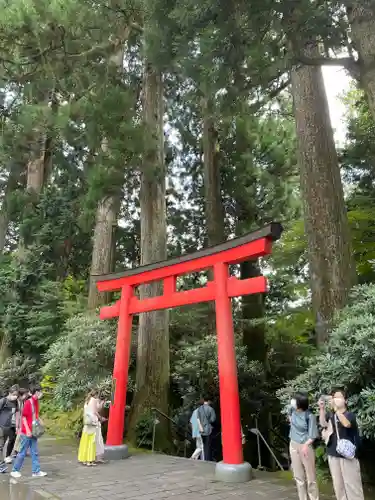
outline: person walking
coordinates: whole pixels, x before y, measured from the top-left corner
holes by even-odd
[[[38,384],[30,388],[31,397],[25,401],[22,413],[20,450],[14,462],[11,474],[13,478],[21,478],[21,472],[27,452],[30,449],[32,464],[32,477],[45,477],[48,473],[41,471],[39,459],[38,440],[44,431],[42,422],[39,416],[39,402],[43,395],[42,389]]]
[[[331,402],[332,412],[326,413],[325,408],[325,402],[322,398],[319,402],[320,414],[320,424],[326,432],[327,437],[326,441],[327,447],[328,462],[333,484],[336,500],[364,500],[364,495],[362,483],[360,465],[358,457],[359,433],[355,414],[348,411],[345,392],[342,388],[332,391],[331,398]]]
[[[194,452],[191,457],[194,461],[200,459],[204,460],[203,446],[203,442],[201,434],[202,428],[200,428],[200,424],[198,418],[198,407],[193,412],[190,421],[192,428],[192,438],[195,439],[196,447]]]
[[[30,397],[29,390],[24,388],[20,388],[18,392],[19,392],[18,403],[18,410],[16,414],[16,437],[15,442],[13,447],[10,447],[8,441],[8,448],[6,456],[5,462],[9,464],[13,462],[20,450],[21,438],[22,414],[25,401]]]
[[[8,446],[7,441],[13,448],[16,437],[16,415],[18,408],[18,386],[13,386],[8,390],[8,395],[0,400],[0,473],[5,473],[7,470],[6,460],[3,460],[5,446]]]
[[[211,401],[209,397],[203,398],[203,403],[198,409],[197,417],[198,419],[198,423],[203,443],[203,456],[205,461],[212,461],[212,437],[213,425],[216,420],[216,415],[214,410],[211,405]]]
[[[315,452],[312,445],[319,435],[316,418],[309,409],[309,401],[307,395],[302,393],[297,393],[291,402],[289,414],[290,428],[290,451],[291,461],[294,478],[296,483],[299,500],[319,500],[319,494],[316,477],[315,456]]]

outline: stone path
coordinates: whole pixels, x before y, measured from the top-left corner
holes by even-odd
[[[93,468],[86,468],[77,464],[76,455],[69,446],[59,446],[59,452],[56,454],[56,442],[45,441],[41,447],[41,458],[42,468],[50,475],[42,479],[30,479],[30,464],[28,459],[23,471],[23,478],[16,482],[5,475],[0,483],[0,500],[41,500],[46,499],[75,500],[110,500],[114,499],[131,500],[169,500],[178,498],[180,500],[201,500],[203,496],[213,500],[243,499],[252,500],[297,500],[294,485],[274,479],[268,473],[256,473],[256,478],[247,484],[237,485],[224,484],[214,481],[214,464],[202,463],[179,458],[160,455],[140,454],[119,462],[114,462]]]

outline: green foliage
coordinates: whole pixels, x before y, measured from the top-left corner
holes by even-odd
[[[49,348],[44,357],[46,361],[42,372],[47,376],[52,378],[55,384],[53,390],[54,402],[60,409],[72,409],[77,402],[83,399],[85,394],[92,388],[99,388],[108,395],[110,394],[111,380],[111,375],[113,368],[113,359],[116,342],[115,329],[115,323],[100,321],[96,315],[80,314],[68,320],[59,338]]]
[[[50,267],[45,261],[41,260],[36,248],[31,248],[27,250],[22,250],[10,260],[4,261],[0,268],[1,307],[3,311],[1,328],[3,337],[3,343],[14,353],[19,352],[37,358],[47,349],[51,342],[59,336],[65,318],[61,306],[62,297],[60,283],[47,280]]]
[[[218,366],[217,349],[217,344],[216,337],[211,335],[204,335],[201,339],[193,341],[182,341],[179,345],[174,355],[172,362],[172,380],[177,389],[188,405],[196,403],[203,394],[209,394],[216,399],[218,399],[219,382],[217,366]],[[236,349],[239,383],[241,390],[241,397],[245,399],[250,400],[254,398],[254,393],[259,391],[262,386],[265,382],[265,377],[264,370],[260,363],[254,361],[248,362],[246,354],[246,348],[242,346],[240,337],[238,337]]]
[[[39,364],[35,358],[34,358],[17,353],[12,356],[8,356],[0,365],[0,392],[5,393],[13,385],[17,384],[26,388],[32,383],[39,382],[40,376]]]
[[[351,296],[351,303],[338,315],[337,324],[331,333],[326,348],[320,353],[309,359],[307,370],[289,383],[286,387],[279,392],[280,399],[284,404],[289,400],[292,393],[297,390],[305,390],[311,395],[312,401],[317,401],[321,394],[327,394],[333,387],[343,387],[349,392],[349,407],[356,412],[363,435],[368,438],[375,439],[375,393],[373,384],[375,375],[375,285],[365,285],[355,288]]]
[[[140,447],[148,449],[152,449],[153,435],[154,422],[155,418],[152,413],[147,413],[140,417],[137,423],[136,428],[136,446],[140,448]]]
[[[83,409],[82,405],[70,410],[66,410],[62,411],[55,406],[42,404],[41,408],[41,412],[43,415],[43,421],[49,435],[61,438],[73,438],[77,439],[81,435],[83,424]]]

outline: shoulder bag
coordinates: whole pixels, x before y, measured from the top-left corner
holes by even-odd
[[[339,434],[338,427],[338,422],[337,424],[338,417],[334,414],[334,419],[337,438],[337,444],[336,449],[337,453],[341,455],[343,458],[347,459],[352,460],[355,458],[356,452],[356,447],[350,440],[346,439],[341,439]]]
[[[35,409],[34,402],[32,398],[30,398],[30,402],[32,409],[32,427],[31,431],[32,433],[32,437],[37,439],[41,437],[45,432],[44,426],[41,424],[39,418],[36,418],[36,414]]]

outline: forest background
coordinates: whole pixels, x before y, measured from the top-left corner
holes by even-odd
[[[96,292],[95,276],[164,259],[212,245],[279,220],[285,232],[268,259],[245,262],[231,271],[244,279],[265,273],[271,282],[268,296],[250,296],[233,302],[243,425],[249,435],[245,456],[256,466],[256,443],[249,430],[258,421],[261,430],[278,454],[285,446],[285,420],[280,411],[294,389],[307,390],[314,401],[334,385],[345,385],[361,425],[365,471],[375,444],[375,209],[375,65],[375,10],[373,1],[259,1],[123,0],[90,1],[0,0],[0,111],[1,115],[0,184],[2,201],[0,217],[0,358],[0,384],[3,391],[11,384],[42,379],[49,396],[44,406],[57,433],[80,429],[82,399],[90,387],[99,386],[109,397],[117,323],[98,321],[98,307],[116,298]],[[183,422],[202,393],[211,393],[219,410],[214,314],[211,305],[202,305],[142,315],[134,326],[126,438],[138,445],[151,442],[153,406]],[[335,148],[321,66],[342,66],[353,83],[344,98],[347,131],[345,140]],[[157,448],[173,452],[173,431],[163,418],[157,434]],[[203,285],[210,276],[197,272],[178,282],[180,290]],[[160,293],[158,284],[139,290],[141,297]],[[324,451],[316,453],[324,464]]]

